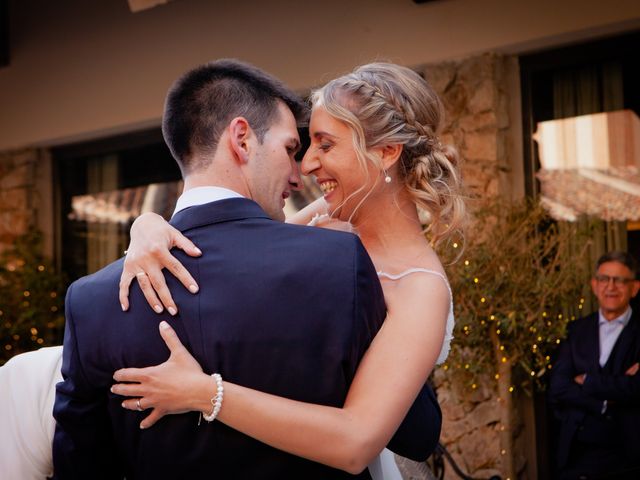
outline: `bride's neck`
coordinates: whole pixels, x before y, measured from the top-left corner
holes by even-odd
[[[383,195],[366,202],[361,207],[353,221],[354,226],[364,245],[374,260],[377,255],[399,250],[425,241],[415,204],[407,191],[402,190],[393,195]]]

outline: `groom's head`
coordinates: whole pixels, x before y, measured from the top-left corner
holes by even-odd
[[[166,100],[162,127],[165,140],[173,156],[178,163],[185,179],[210,171],[227,174],[243,194],[255,200],[274,218],[282,219],[283,200],[301,181],[293,158],[300,145],[296,126],[306,120],[309,110],[299,97],[278,80],[257,68],[235,60],[224,59],[205,64],[190,71],[177,80],[170,90]]]

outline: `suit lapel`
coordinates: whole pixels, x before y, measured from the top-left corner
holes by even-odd
[[[637,314],[633,314],[627,325],[625,327],[620,334],[612,350],[610,357],[605,365],[605,370],[613,372],[619,372],[624,368],[628,368],[627,362],[629,362],[628,356],[634,352],[630,351],[635,347],[637,348],[637,341],[639,333],[639,319]],[[632,360],[638,360],[637,358]]]

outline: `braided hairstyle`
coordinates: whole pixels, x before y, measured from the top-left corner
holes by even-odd
[[[403,149],[399,161],[398,172],[417,206],[430,214],[430,222],[426,229],[435,245],[460,231],[466,217],[466,206],[461,192],[462,184],[458,164],[458,157],[454,148],[441,145],[438,135],[443,122],[444,110],[441,101],[428,83],[412,69],[389,63],[371,63],[357,68],[351,73],[331,81],[326,85],[313,93],[311,99],[314,106],[322,106],[333,117],[345,123],[351,128],[354,148],[359,162],[365,167],[367,161],[372,162],[383,176],[383,167],[379,158],[368,152],[373,148],[391,144],[402,145]]]

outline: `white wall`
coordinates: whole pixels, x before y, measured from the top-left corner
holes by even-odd
[[[411,66],[488,51],[517,52],[640,27],[640,2],[636,0],[459,0],[440,0],[430,4],[417,5],[410,0],[244,0],[180,0],[132,15],[125,0],[14,0],[10,1],[11,32],[11,64],[0,70],[0,150],[30,145],[47,145],[94,137],[159,124],[166,89],[187,68],[218,57],[237,57],[270,71],[301,92],[359,64],[375,59],[386,59]]]

